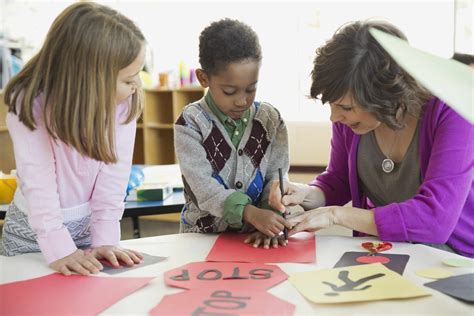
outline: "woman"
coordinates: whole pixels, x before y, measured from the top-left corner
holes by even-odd
[[[398,65],[393,60],[368,32],[372,27],[406,40],[402,32],[392,25],[382,22],[353,22],[344,26],[323,46],[317,50],[312,73],[311,96],[330,104],[333,130],[330,160],[327,170],[308,185],[285,183],[285,195],[282,199],[277,182],[273,183],[269,201],[274,208],[283,211],[286,205],[300,204],[308,211],[290,220],[294,226],[290,234],[305,230],[314,231],[336,224],[355,230],[355,235],[362,233],[379,236],[381,240],[416,242],[427,244],[474,258],[474,209],[473,172],[474,149],[473,142],[474,126],[462,118],[442,101],[432,96]],[[353,206],[343,206],[351,200]]]

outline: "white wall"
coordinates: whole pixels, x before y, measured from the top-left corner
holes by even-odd
[[[262,1],[258,2],[221,0],[212,2],[196,1],[125,1],[99,1],[117,9],[135,21],[143,30],[153,52],[153,77],[156,81],[158,71],[177,70],[179,63],[182,59],[189,68],[198,68],[198,37],[201,30],[211,22],[226,17],[239,19],[251,25],[260,37],[264,57],[259,83],[257,98],[271,102],[280,109],[284,117],[290,121],[327,121],[329,115],[327,107],[308,99],[310,80],[309,76],[315,49],[326,41],[340,25],[349,21],[374,17],[385,18],[400,27],[406,34],[413,45],[441,56],[448,57],[452,55],[454,42],[454,0],[410,1],[406,0],[392,1],[385,0],[357,1],[353,0],[287,2]],[[24,1],[0,0],[3,5],[0,24],[10,36],[23,38],[26,44],[34,49],[40,46],[53,18],[72,1]]]
[[[285,2],[265,1],[179,1],[99,1],[115,8],[135,21],[143,31],[153,53],[153,77],[156,82],[158,72],[172,70],[177,71],[181,59],[190,68],[198,68],[198,35],[210,22],[226,17],[239,19],[251,25],[260,37],[263,53],[263,62],[256,99],[268,101],[277,106],[288,123],[290,135],[291,161],[293,165],[324,165],[327,161],[330,135],[328,107],[307,98],[310,85],[310,74],[315,49],[326,41],[340,25],[349,21],[374,17],[387,19],[402,29],[408,37],[412,45],[440,56],[451,57],[454,46],[454,0],[391,0],[376,0],[360,1],[352,0]],[[12,37],[21,38],[31,55],[41,44],[49,27],[56,15],[73,1],[24,1],[1,0],[0,27]],[[470,39],[463,27],[459,47],[472,47],[472,27]],[[470,0],[456,0],[463,3]]]
[[[176,70],[181,59],[191,68],[198,68],[198,37],[201,30],[211,22],[226,17],[242,20],[252,26],[259,36],[263,51],[263,63],[259,82],[257,98],[268,101],[278,107],[286,119],[292,121],[326,121],[329,116],[328,109],[320,104],[308,99],[310,80],[309,76],[315,49],[326,41],[338,27],[349,21],[375,17],[387,19],[402,29],[406,34],[413,45],[441,56],[449,57],[453,54],[454,34],[454,1],[441,0],[429,1],[392,1],[384,0],[362,1],[335,1],[280,2],[266,1],[261,2],[235,1],[204,2],[200,1],[182,2],[150,2],[135,4],[125,1],[106,2],[134,19],[144,31],[154,53],[155,79],[157,71]]]

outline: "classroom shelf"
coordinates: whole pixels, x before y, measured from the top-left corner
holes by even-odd
[[[173,129],[173,124],[161,123],[147,123],[147,125],[145,125],[149,128],[160,129]]]
[[[7,112],[8,114],[8,109],[4,103],[4,99],[3,90],[0,90],[0,171],[3,171],[5,173],[10,173],[11,169],[15,169],[15,162],[14,158],[13,145],[5,123]]]
[[[134,164],[172,164],[177,163],[174,147],[174,139],[173,124],[179,116],[186,105],[200,99],[204,96],[204,89],[199,87],[187,87],[176,89],[161,88],[145,89],[144,92],[145,104],[143,112],[139,122],[140,129],[137,129],[133,161]]]

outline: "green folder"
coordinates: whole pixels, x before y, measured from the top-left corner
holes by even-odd
[[[147,184],[143,184],[129,192],[128,197],[127,195],[126,201],[161,201],[165,199],[173,193],[173,188],[169,184],[155,183],[149,183]]]

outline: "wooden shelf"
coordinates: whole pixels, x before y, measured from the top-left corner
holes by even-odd
[[[0,130],[0,171],[3,171],[5,173],[10,173],[11,169],[15,169],[15,161],[14,156],[13,145],[7,128],[4,124],[8,110],[7,106],[3,103],[4,97],[3,90],[0,90],[0,123],[1,121]]]
[[[149,122],[151,123],[147,123],[146,126],[147,128],[164,129],[173,129],[173,124],[161,123],[155,123]]]
[[[143,113],[138,124],[142,127],[137,127],[137,132],[133,163],[136,164],[172,164],[177,163],[174,148],[174,134],[173,127],[174,123],[179,116],[186,105],[199,100],[204,96],[205,89],[193,86],[174,89],[162,88],[148,88],[144,89],[145,104]]]

